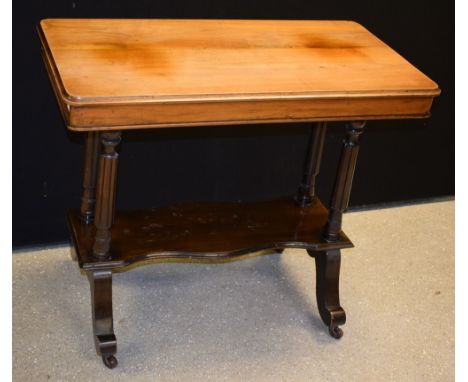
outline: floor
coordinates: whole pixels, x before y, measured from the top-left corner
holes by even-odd
[[[95,353],[91,332],[88,280],[71,260],[69,247],[15,253],[13,259],[13,381],[277,381],[412,381],[454,381],[454,201],[433,203],[349,213],[344,216],[345,231],[353,240],[356,248],[343,251],[341,279],[341,301],[348,318],[341,341],[331,338],[318,316],[314,295],[315,275],[313,260],[302,250],[288,250],[282,255],[255,256],[241,261],[222,264],[161,263],[133,269],[129,272],[116,274],[114,278],[114,317],[118,346],[119,366],[113,370],[106,369]]]

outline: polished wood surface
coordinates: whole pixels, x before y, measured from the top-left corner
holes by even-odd
[[[346,315],[344,309],[340,306],[339,289],[339,280],[341,261],[341,252],[338,248],[334,250],[313,252],[308,250],[309,255],[315,258],[316,272],[316,297],[318,309],[323,322],[329,327],[329,332],[332,337],[338,339],[343,336],[343,330],[338,326],[346,324]]]
[[[45,60],[63,113],[70,128],[78,130],[103,130],[118,127],[123,129],[136,128],[258,122],[394,118],[427,116],[434,97],[440,93],[437,85],[361,25],[350,21],[184,20],[47,19],[40,23],[39,32],[44,50]]]
[[[99,159],[99,165],[98,178],[96,190],[96,200],[94,224],[96,230],[93,248],[93,255],[104,260],[109,254],[111,237],[111,228],[114,220],[115,208],[116,186],[117,175],[118,155],[116,151],[116,147],[121,141],[121,132],[107,132],[101,134],[102,150]]]
[[[117,349],[117,340],[114,332],[113,323],[112,294],[112,271],[107,269],[102,270],[91,270],[87,272],[88,279],[90,284],[91,298],[91,305],[93,328],[93,332],[96,351],[101,356],[105,365],[111,369],[117,366],[118,362],[115,356]]]
[[[309,139],[307,152],[305,160],[302,180],[299,186],[296,200],[301,207],[311,203],[315,195],[315,190],[316,178],[319,173],[321,163],[322,155],[326,132],[326,123],[317,123],[312,129],[312,133]]]
[[[352,122],[347,124],[346,128],[347,134],[343,142],[339,165],[336,176],[331,199],[329,215],[325,229],[324,236],[327,241],[334,241],[339,239],[342,225],[342,216],[344,212],[348,207],[359,150],[359,138],[364,130],[365,122]]]
[[[67,217],[73,243],[74,258],[88,275],[91,288],[94,339],[97,351],[108,368],[116,367],[117,344],[113,326],[112,303],[112,273],[149,260],[183,259],[225,260],[268,248],[278,253],[288,247],[305,248],[316,261],[316,295],[319,314],[334,338],[341,338],[346,316],[339,299],[339,282],[341,249],[354,246],[342,231],[342,216],[348,205],[359,148],[359,138],[366,120],[414,117],[427,117],[434,97],[441,93],[436,84],[362,26],[350,21],[169,20],[50,19],[42,21],[38,29],[42,45],[42,54],[62,114],[70,130],[88,132],[81,210],[70,210]],[[116,148],[120,141],[121,130],[143,128],[301,121],[316,121],[309,143],[301,183],[295,196],[257,202],[189,202],[138,211],[114,211],[118,156]],[[326,121],[346,120],[347,127],[329,210],[322,205],[315,193],[315,183],[319,172],[326,130]]]
[[[83,169],[83,190],[80,209],[81,217],[84,223],[89,224],[94,221],[94,214],[96,198],[96,184],[98,168],[98,162],[100,150],[100,133],[91,131],[91,132],[86,133],[85,144],[84,164]]]
[[[67,215],[80,266],[85,269],[123,267],[141,261],[152,259],[185,258],[221,258],[234,257],[258,250],[292,247],[308,249],[312,251],[353,247],[348,238],[342,232],[338,241],[328,244],[322,236],[327,217],[327,211],[316,197],[309,206],[300,208],[291,197],[267,201],[242,203],[226,202],[183,203],[160,208],[135,211],[117,211],[113,227],[110,248],[111,257],[106,260],[93,256],[92,249],[95,232],[95,225],[86,225],[81,222],[78,211],[72,209]]]

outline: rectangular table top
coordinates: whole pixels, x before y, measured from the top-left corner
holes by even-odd
[[[209,20],[115,19],[47,19],[41,21],[39,29],[46,65],[67,125],[74,130],[145,128],[196,125],[354,119],[379,119],[427,116],[433,99],[440,91],[435,83],[362,26],[352,21]]]

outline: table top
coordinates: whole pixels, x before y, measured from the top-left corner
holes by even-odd
[[[361,25],[351,21],[217,20],[105,19],[47,19],[41,21],[39,28],[47,68],[68,125],[72,128],[143,127],[200,124],[264,122],[288,120],[319,120],[353,118],[371,119],[376,118],[420,117],[427,115],[433,98],[441,92],[435,83]],[[348,109],[344,103],[352,101]],[[220,106],[225,109],[224,113],[219,111]]]

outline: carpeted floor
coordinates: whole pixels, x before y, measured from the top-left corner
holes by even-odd
[[[338,341],[330,337],[319,318],[315,302],[315,262],[302,250],[287,250],[281,255],[259,256],[224,264],[157,263],[114,275],[114,319],[117,338],[119,366],[113,370],[106,369],[95,352],[92,338],[88,281],[71,259],[69,247],[15,253],[13,257],[13,369],[14,381],[290,381],[412,381],[454,381],[454,201],[450,201],[345,214],[344,229],[357,247],[343,251],[341,278],[341,302],[348,316],[343,338]]]

